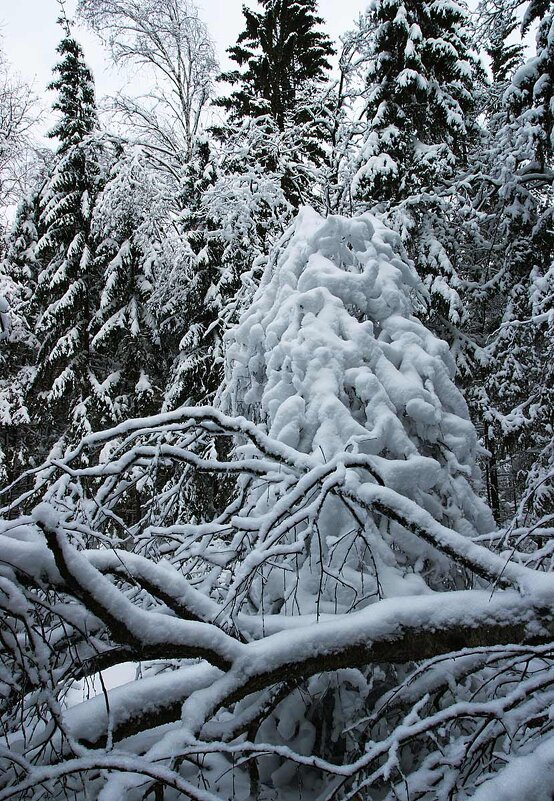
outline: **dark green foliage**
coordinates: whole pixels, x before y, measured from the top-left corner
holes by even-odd
[[[414,0],[378,0],[366,21],[368,29],[373,28],[372,55],[367,76],[368,87],[365,114],[368,130],[354,187],[355,195],[370,202],[404,200],[418,192],[437,187],[437,183],[451,175],[455,164],[466,156],[468,131],[473,111],[473,91],[477,68],[469,50],[466,16],[461,8],[449,3]]]
[[[534,0],[528,7],[524,20],[523,30],[527,30],[533,22],[537,21],[536,44],[536,55],[518,70],[514,76],[512,89],[507,95],[507,104],[512,112],[523,118],[528,129],[527,134],[532,141],[536,163],[531,166],[544,172],[552,160],[554,152],[554,3],[550,0]]]
[[[238,87],[230,96],[221,101],[235,119],[269,114],[276,122],[280,130],[284,129],[289,114],[296,114],[299,93],[308,83],[322,81],[330,65],[328,60],[334,51],[329,37],[317,28],[324,22],[317,14],[317,0],[259,0],[263,10],[259,12],[253,11],[244,6],[245,28],[238,38],[237,44],[228,50],[230,57],[238,64],[239,69],[222,75],[222,79]],[[302,111],[295,121],[302,122]]]
[[[330,39],[319,27],[323,21],[318,15],[316,0],[260,0],[261,10],[255,12],[243,6],[246,25],[235,46],[227,51],[240,68],[220,76],[236,88],[229,96],[215,101],[229,112],[228,126],[217,131],[220,138],[226,140],[238,131],[245,120],[254,119],[258,129],[265,128],[265,136],[260,140],[256,135],[250,144],[252,160],[264,170],[279,177],[280,185],[288,201],[295,207],[307,203],[317,204],[318,189],[315,174],[325,159],[325,142],[330,140],[332,128],[331,103],[325,84],[330,58],[334,51]]]
[[[96,309],[99,289],[94,263],[90,231],[92,210],[102,179],[102,144],[93,135],[97,126],[92,76],[84,61],[81,47],[67,31],[57,50],[61,58],[54,70],[57,76],[49,87],[58,93],[53,107],[61,114],[49,135],[59,143],[51,170],[41,190],[39,199],[38,240],[35,253],[39,273],[31,309],[37,320],[37,331],[40,341],[36,370],[29,392],[29,408],[42,429],[44,447],[61,437],[75,439],[108,419],[100,398],[93,402],[95,379],[90,347],[90,325]]]
[[[71,146],[80,144],[86,136],[97,126],[94,85],[92,73],[84,61],[82,48],[68,32],[56,49],[62,60],[53,68],[57,76],[47,87],[57,92],[57,98],[53,104],[53,109],[60,112],[60,118],[49,133],[50,138],[56,138],[60,143],[58,153],[66,152]]]
[[[513,12],[497,17],[495,26],[491,32],[486,51],[490,59],[490,66],[494,83],[502,83],[508,81],[516,68],[521,62],[523,50],[523,44],[519,41],[508,43],[508,39],[518,27],[518,22]]]
[[[469,146],[477,131],[474,93],[479,84],[480,72],[470,49],[468,11],[456,3],[413,0],[376,0],[362,23],[369,39],[368,67],[366,76],[364,121],[366,126],[351,187],[357,208],[374,210],[384,214],[388,224],[400,233],[407,249],[429,291],[429,324],[439,336],[451,339],[449,326],[458,325],[465,315],[459,294],[460,282],[455,254],[458,238],[454,231],[459,214],[459,196],[455,188],[455,176],[466,167]]]

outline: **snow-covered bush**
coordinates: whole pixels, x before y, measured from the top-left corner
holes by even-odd
[[[402,258],[399,238],[368,214],[354,219],[336,216],[324,220],[308,207],[301,212],[267,271],[252,306],[228,337],[227,379],[222,408],[261,423],[271,437],[319,461],[322,470],[346,456],[346,464],[365,466],[367,472],[352,472],[348,481],[377,484],[406,496],[433,515],[434,519],[469,536],[494,528],[488,509],[475,494],[477,438],[462,397],[453,384],[454,366],[446,343],[436,338],[413,314],[413,304],[424,291],[412,267]],[[343,503],[331,498],[321,510],[323,521],[307,535],[305,572],[311,576],[309,598],[298,599],[293,587],[300,579],[297,571],[281,573],[265,586],[265,600],[280,600],[289,613],[315,611],[313,589],[326,611],[337,611],[337,605],[343,611],[366,604],[368,598],[427,591],[429,585],[440,589],[462,578],[449,574],[449,567],[432,549],[424,550],[400,524],[383,520],[378,513],[364,516],[363,526]],[[254,508],[271,508],[283,490],[276,484],[273,490],[253,491]],[[312,577],[324,570],[316,584]],[[340,576],[333,564],[341,564]]]

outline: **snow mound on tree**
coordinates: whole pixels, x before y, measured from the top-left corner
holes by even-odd
[[[410,262],[404,257],[399,237],[369,213],[353,218],[331,216],[325,219],[309,207],[303,208],[271,259],[251,307],[228,337],[227,383],[222,406],[264,424],[271,436],[325,463],[342,452],[372,456],[374,468],[385,485],[417,501],[439,520],[469,535],[494,528],[490,512],[474,491],[478,442],[464,399],[453,383],[455,366],[447,344],[428,330],[413,314],[415,301],[420,305],[425,292]]]

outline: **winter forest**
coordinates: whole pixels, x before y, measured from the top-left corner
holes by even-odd
[[[55,124],[45,127],[34,91],[0,52],[0,801],[552,801],[554,797],[554,0],[364,0],[337,42],[331,37],[315,0],[253,0],[243,8],[239,38],[228,42],[232,70],[220,68],[211,34],[193,0],[80,0],[73,18],[52,0],[52,15],[59,18],[57,61],[48,89]],[[116,64],[132,71],[139,91],[98,98],[78,32],[93,33]]]

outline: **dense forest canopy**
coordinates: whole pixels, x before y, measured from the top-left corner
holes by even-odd
[[[50,85],[55,123],[46,132],[34,93],[0,53],[0,800],[195,801],[551,801],[554,796],[554,78],[554,1],[482,0],[475,9],[455,0],[370,0],[337,43],[332,41],[316,0],[258,0],[243,8],[243,29],[228,51],[233,68],[221,73],[210,32],[193,0],[79,0],[75,21],[61,8],[58,59]],[[142,92],[99,99],[78,35],[79,25],[92,29],[113,59],[145,76]]]

